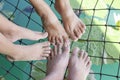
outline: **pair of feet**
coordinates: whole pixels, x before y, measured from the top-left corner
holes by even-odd
[[[50,57],[48,57],[47,70],[47,77],[44,79],[42,80],[63,80],[64,76],[67,66],[68,66],[68,74],[67,79],[70,80],[86,80],[87,77],[90,71],[91,66],[91,62],[90,59],[85,51],[83,51],[78,48],[74,48],[70,57],[70,54],[69,56],[70,48],[69,42],[65,42],[65,43],[62,47],[62,44],[55,45],[55,46],[51,53]]]
[[[16,47],[13,49],[17,51],[9,54],[8,55],[8,60],[13,61],[13,60],[16,61],[22,61],[33,60],[37,60],[46,59],[46,57],[48,57],[50,53],[51,48],[50,47],[50,43],[49,41],[45,41],[47,42],[32,44],[34,45],[25,45],[27,46],[23,45],[18,45],[12,44]],[[10,30],[7,31],[9,32],[0,32],[1,33],[3,33],[0,35],[3,35],[3,39],[5,40],[5,38],[11,43],[16,41],[20,39],[24,39],[35,40],[43,39],[47,37],[48,35],[48,33],[46,32],[44,33],[32,31],[28,29],[21,27],[20,27],[16,25],[18,27],[14,27],[14,31]]]
[[[69,0],[56,0],[55,3],[55,7],[57,11],[61,14],[63,20],[64,28],[62,26],[59,22],[58,20],[52,11],[47,8],[45,8],[47,9],[39,12],[49,11],[43,16],[41,16],[43,21],[43,24],[45,29],[48,33],[49,34],[45,33],[36,32],[17,26],[19,27],[13,27],[13,29],[11,30],[1,32],[9,41],[13,42],[20,39],[24,39],[37,40],[45,38],[48,36],[49,41],[53,43],[56,43],[63,42],[68,39],[69,36],[72,40],[78,40],[84,32],[85,28],[85,26],[82,22],[74,13],[70,5]],[[50,43],[48,42],[43,42],[45,43],[41,43],[28,46],[24,46],[16,45],[16,47],[18,48],[17,55],[15,52],[13,56],[8,58],[10,59],[8,60],[12,60],[12,57],[14,57],[14,60],[39,60],[47,57],[48,55],[49,57],[50,49]],[[44,3],[43,5],[40,6],[44,6]],[[32,54],[35,53],[37,54]],[[44,0],[40,0],[42,1]],[[34,1],[36,0],[33,0]]]
[[[75,14],[70,5],[70,4],[69,0],[55,0],[55,9],[58,11],[62,18],[64,27],[61,24],[58,20],[54,13],[53,13],[47,5],[48,4],[45,4],[44,0],[39,1],[37,0],[35,1],[39,3],[41,2],[43,4],[39,4],[41,5],[41,9],[39,6],[35,6],[38,4],[36,2],[36,5],[34,0],[30,0],[33,5],[38,13],[38,15],[39,13],[41,17],[43,22],[43,25],[45,29],[48,33],[48,37],[49,41],[53,43],[57,43],[66,41],[69,37],[73,40],[76,41],[80,38],[85,31],[85,27],[86,28],[84,24]],[[43,5],[44,6],[43,8],[45,9],[42,9],[42,7]],[[47,10],[47,14],[46,12]]]
[[[4,53],[4,54],[8,55],[8,59],[11,60],[19,61],[28,60],[39,60],[44,59],[49,56],[50,50],[51,50],[50,47],[50,42],[47,41],[42,43],[39,43],[31,45],[26,45],[28,46],[22,45],[16,45],[12,43],[20,39],[22,39],[37,40],[46,38],[48,35],[49,34],[45,32],[45,33],[38,32],[27,29],[19,26],[11,22],[4,17],[0,14],[0,20],[1,18],[0,23],[1,21],[0,26],[0,45],[1,43],[0,49],[0,53]]]

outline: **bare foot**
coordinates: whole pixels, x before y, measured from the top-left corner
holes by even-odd
[[[0,23],[1,21],[0,26],[0,33],[2,33],[8,40],[12,42],[16,41],[20,39],[24,39],[37,40],[45,38],[48,36],[48,33],[44,33],[38,32],[33,31],[19,26],[13,23],[0,14],[0,20],[1,18]]]
[[[43,39],[47,37],[48,35],[48,33],[47,32],[43,33],[35,31],[30,30],[22,27],[20,27],[16,25],[17,26],[13,27],[15,29],[10,29],[7,31],[3,31],[2,33],[6,38],[12,42],[14,42],[20,39],[24,39],[35,40]]]
[[[85,26],[83,22],[76,16],[70,5],[70,4],[69,0],[55,0],[55,7],[57,11],[61,14],[63,21],[63,22],[65,29],[69,36],[72,40],[76,41],[81,37],[84,32],[86,27]]]
[[[62,47],[62,44],[56,45],[54,46],[54,50],[52,52],[50,57],[48,57],[47,70],[47,77],[43,80],[54,80],[52,79],[57,80],[63,80],[66,69],[69,61],[69,55],[70,47],[69,42],[65,42],[65,43]]]
[[[56,15],[55,17],[52,13],[48,15],[50,16],[49,17],[43,18],[42,17],[43,23],[43,25],[46,31],[47,33],[48,31],[48,38],[51,43],[61,43],[67,40],[68,38],[68,36],[63,27],[60,23],[56,17]],[[52,19],[52,20],[51,21],[51,19]]]
[[[50,45],[50,43],[48,42],[44,42],[42,43],[38,43],[33,45],[25,46],[20,45],[16,45],[17,52],[16,53],[12,53],[12,55],[10,56],[8,56],[8,60],[13,61],[24,61],[33,60],[37,60],[46,59],[49,55],[51,50]]]
[[[79,48],[75,48],[72,53],[69,63],[68,70],[69,71],[68,76],[68,80],[86,80],[87,77],[90,71],[91,65],[91,63],[90,59],[85,51],[80,51]]]
[[[50,42],[55,43],[59,43],[64,41],[68,39],[68,36],[63,27],[60,23],[55,15],[50,8],[44,1],[45,0],[30,0],[30,1],[33,5],[36,10],[41,17],[43,22],[43,25],[46,31],[47,33],[48,31],[48,38]],[[39,7],[40,6],[42,7]]]

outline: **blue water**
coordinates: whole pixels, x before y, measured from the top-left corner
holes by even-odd
[[[32,30],[43,32],[45,30],[42,27],[42,23],[40,17],[35,13],[37,12],[33,12],[32,14],[25,12],[21,13],[20,11],[23,11],[26,6],[30,6],[30,4],[23,0],[5,0],[8,2],[5,2],[5,6],[4,6],[3,10],[7,10],[13,12],[15,11],[15,20],[14,18],[13,22],[23,27],[25,27]],[[12,63],[8,61],[5,57],[2,56],[4,55],[0,55],[0,75],[4,75],[6,79],[7,80],[17,80],[13,75],[17,77],[21,80],[29,80],[29,75],[26,74],[30,74],[31,66],[28,62],[18,62]],[[111,75],[116,76],[118,74],[120,76],[117,72],[118,72],[118,66],[119,64],[117,63],[113,63],[115,64],[103,65],[102,69],[101,70],[101,66],[93,65],[92,68],[93,70],[96,74],[96,79],[99,80],[100,80],[100,75],[101,76],[102,76],[102,79],[101,80],[118,80],[114,77],[112,77],[108,76]],[[113,25],[116,23],[113,20],[113,12],[115,11],[111,11],[110,13],[110,17],[108,21],[108,24]],[[55,10],[53,4],[51,7],[53,11],[54,11],[58,18],[61,18],[57,12]],[[22,41],[27,44],[32,44],[36,42],[25,40]],[[20,1],[18,5],[18,9],[20,10],[16,10],[15,6],[17,6],[17,2]],[[104,74],[109,74],[109,75],[101,75],[96,73],[100,73],[98,72],[102,71],[100,72]],[[46,0],[47,3],[50,4],[50,1]],[[30,16],[30,20],[28,17],[26,16]],[[19,42],[16,42],[16,44],[19,44]],[[24,71],[27,73],[23,73],[23,71]],[[8,71],[9,71],[9,73],[5,72]],[[119,13],[118,11],[117,13]],[[22,71],[20,70],[24,70]],[[14,6],[11,6],[12,5]]]

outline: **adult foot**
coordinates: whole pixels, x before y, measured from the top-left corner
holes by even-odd
[[[75,14],[70,5],[70,4],[69,0],[55,0],[55,7],[57,11],[61,14],[63,21],[64,27],[69,36],[72,40],[77,41],[82,35],[85,31],[85,27],[86,28],[84,24]]]
[[[38,43],[33,45],[25,46],[19,45],[15,45],[16,47],[16,53],[12,53],[11,55],[7,57],[9,59],[7,60],[14,61],[22,61],[35,60],[39,60],[46,59],[49,55],[51,50],[50,46],[50,42],[45,42],[41,43]]]
[[[52,79],[57,80],[63,80],[66,69],[69,61],[69,55],[70,47],[69,42],[65,42],[65,43],[62,47],[62,44],[59,44],[54,46],[54,50],[51,52],[51,56],[48,57],[47,70],[47,77],[43,80],[54,80]]]
[[[47,32],[43,33],[35,31],[30,30],[22,27],[20,27],[16,25],[16,26],[12,28],[14,29],[10,29],[7,31],[3,31],[2,33],[6,38],[12,42],[14,42],[20,39],[24,39],[35,40],[43,39],[47,37],[48,35],[48,33]]]
[[[69,61],[68,72],[69,70],[68,76],[68,80],[86,80],[87,77],[90,71],[91,66],[91,62],[90,59],[85,51],[80,51],[79,48],[75,48],[73,51]]]

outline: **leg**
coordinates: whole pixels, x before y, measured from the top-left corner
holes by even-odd
[[[52,79],[57,80],[63,80],[64,75],[68,64],[69,59],[69,55],[70,47],[69,42],[64,42],[66,43],[62,46],[64,47],[62,47],[61,43],[60,45],[55,45],[55,47],[51,54],[52,55],[48,58],[47,71],[47,75],[45,79],[42,80],[54,80]],[[63,48],[63,50],[61,49]]]
[[[64,26],[66,31],[71,39],[76,41],[77,40],[79,39],[84,32],[86,27],[85,26],[83,22],[76,16],[70,5],[70,4],[69,0],[55,0],[55,7],[57,11],[61,14],[63,21]]]
[[[28,60],[40,60],[45,58],[49,56],[50,50],[50,46],[49,48],[50,44],[51,43],[47,42],[41,43],[28,46],[16,45],[11,42],[7,39],[6,38],[3,34],[0,33],[0,53],[4,54],[10,57],[7,58],[12,61],[14,60],[15,61],[21,60],[19,61]]]
[[[69,63],[68,70],[69,71],[68,76],[68,80],[86,80],[87,77],[90,71],[91,65],[91,63],[90,59],[85,51],[80,51],[79,48],[75,48],[72,53]]]
[[[40,16],[41,16],[45,30],[48,32],[48,37],[50,42],[55,42],[59,43],[64,41],[68,38],[67,34],[62,26],[59,22],[57,18],[46,3],[45,4],[44,0],[30,0],[33,5]]]
[[[8,39],[6,39],[4,35],[0,33],[0,53],[4,53],[3,54],[11,56],[15,54],[12,53],[17,53],[17,50],[15,49],[15,45],[11,43]]]
[[[46,38],[48,34],[46,33],[42,33],[29,30],[21,27],[11,22],[4,17],[0,14],[0,31],[6,38],[12,42],[13,42],[20,39],[24,39],[37,40],[44,38]]]

